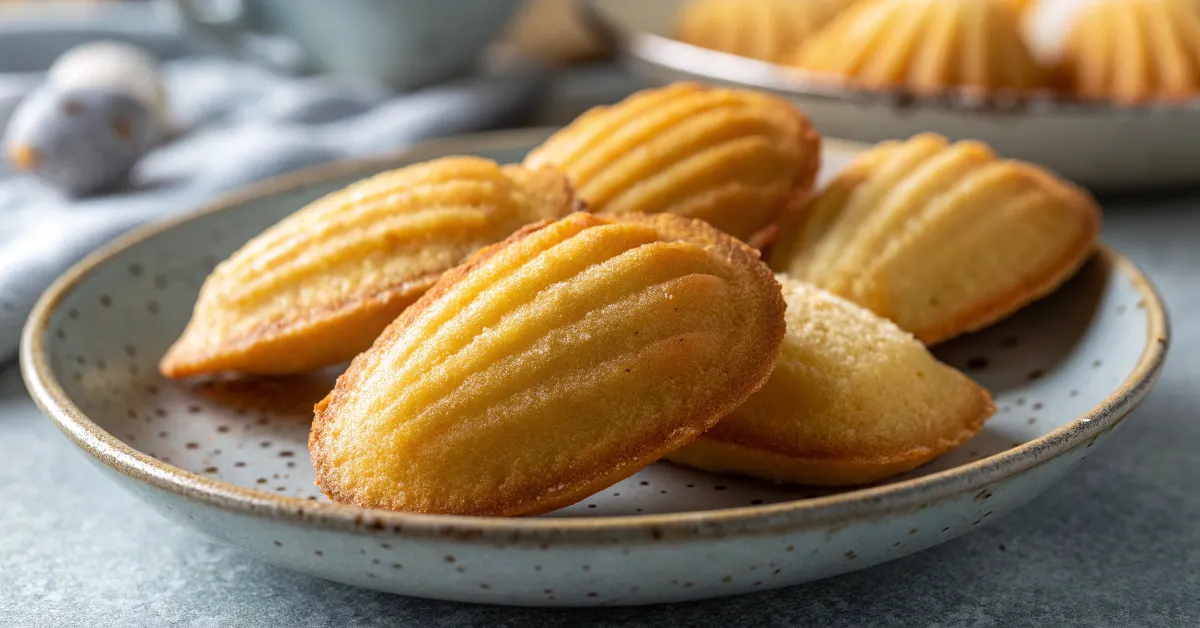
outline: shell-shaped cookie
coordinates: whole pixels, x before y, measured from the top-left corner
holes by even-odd
[[[915,468],[973,437],[995,410],[989,394],[960,372],[937,361],[918,340],[892,323],[852,303],[810,285],[780,276],[787,308],[785,315],[787,328],[779,361],[770,379],[748,401],[691,444],[667,456],[671,461],[712,471],[741,473],[770,479],[817,485],[851,485],[872,482]]]
[[[826,28],[807,40],[786,63],[802,69],[841,76],[868,87],[877,88],[902,87],[915,92],[935,92],[956,87],[1026,90],[1047,85],[1047,73],[1035,60],[1022,39],[1018,15],[1005,0],[867,0],[856,4],[837,16]]]
[[[590,110],[547,140],[526,158],[526,166],[555,165],[566,172],[578,193],[593,211],[600,213],[674,213],[706,221],[724,231],[755,245],[769,237],[782,210],[809,198],[820,161],[820,136],[804,115],[786,101],[755,92],[683,83],[640,92],[615,105]]]
[[[1061,69],[1071,87],[1081,95],[1131,102],[1154,100],[1177,100],[1195,97],[1200,91],[1200,4],[1194,0],[1093,0],[1077,9],[1061,50]],[[1040,19],[1036,11],[1030,19]]]
[[[890,319],[929,345],[988,325],[1058,288],[1088,258],[1098,237],[1100,210],[1088,193],[1030,164],[999,159],[983,144],[967,141],[952,144],[939,135],[921,134],[903,142],[886,142],[863,154],[824,189],[805,210],[785,225],[768,261],[774,269],[829,290]]]
[[[161,361],[160,370],[170,378],[222,371],[268,374],[294,373],[345,361],[367,348],[384,328],[450,269],[482,247],[500,241],[527,224],[568,215],[577,205],[564,175],[552,169],[529,170],[473,157],[448,157],[377,175],[317,200],[260,234],[218,267],[205,282],[187,329]]]
[[[682,8],[677,19],[675,35],[681,41],[706,48],[770,62],[778,61],[856,0],[694,0]]]
[[[624,478],[702,433],[739,405],[768,378],[779,352],[784,329],[781,289],[753,249],[699,221],[671,215],[599,216],[579,213],[547,226],[524,229],[501,245],[489,247],[452,272],[388,328],[371,349],[358,356],[317,410],[309,442],[319,487],[334,501],[370,507],[419,512],[505,516],[543,513],[568,505]]]

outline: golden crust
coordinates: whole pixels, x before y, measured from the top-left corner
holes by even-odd
[[[844,77],[871,88],[889,88],[902,87],[915,92],[937,92],[954,87],[989,89],[1028,90],[1049,86],[1049,75],[1036,61],[1023,40],[1018,15],[1008,0],[864,0],[836,16],[830,24],[803,44],[783,62],[789,65],[815,72]]]
[[[813,486],[846,487],[873,483],[914,469],[930,461],[969,439],[974,433],[965,433],[961,441],[949,441],[936,448],[923,448],[900,454],[893,458],[824,458],[799,456],[777,453],[768,448],[746,446],[703,435],[687,446],[668,455],[667,459],[674,463],[716,473],[729,473],[761,478],[779,482],[788,482]]]
[[[1061,55],[1061,72],[1074,90],[1087,97],[1116,99],[1125,102],[1191,99],[1200,94],[1200,6],[1193,0],[1094,0],[1084,6],[1071,22]]]
[[[1037,0],[1005,0],[1006,4],[1015,10],[1018,14],[1022,14],[1030,9],[1035,4]]]
[[[257,236],[215,270],[204,285],[187,329],[162,360],[159,368],[166,377],[182,377],[221,371],[267,374],[295,373],[345,361],[366,348],[395,317],[436,282],[439,276],[478,248],[500,240],[527,223],[564,216],[578,207],[564,174],[549,168],[530,170],[472,157],[452,157],[377,175],[319,199]]]
[[[676,23],[675,38],[690,44],[728,53],[770,62],[779,61],[856,0],[698,0],[694,0],[681,8]]]
[[[666,214],[598,216],[575,214],[556,222],[524,228],[501,244],[486,248],[449,273],[381,335],[370,350],[356,357],[328,397],[317,406],[309,443],[319,486],[334,501],[368,507],[419,512],[511,516],[547,512],[570,504],[625,477],[696,437],[743,402],[769,375],[782,342],[784,306],[778,285],[755,251],[699,221]]]
[[[588,111],[529,154],[524,163],[530,167],[550,165],[566,171],[581,198],[597,213],[674,213],[704,220],[720,229],[754,245],[764,244],[780,214],[810,197],[820,163],[820,136],[805,116],[787,101],[751,91],[704,87],[688,83],[678,83],[664,88],[644,90],[611,107],[598,107]]]
[[[829,290],[894,321],[929,345],[990,325],[1056,289],[1084,263],[1097,242],[1101,215],[1095,201],[1084,191],[1030,164],[998,159],[987,147],[976,142],[950,143],[935,134],[922,134],[903,142],[885,142],[863,155],[785,225],[768,261],[774,269]]]
[[[774,480],[833,486],[869,483],[912,469],[971,439],[995,409],[988,393],[959,372],[936,361],[920,342],[887,320],[818,288],[780,276],[787,308],[785,316],[788,328],[779,362],[770,379],[748,401],[691,444],[667,456],[673,462],[717,472],[736,472]]]

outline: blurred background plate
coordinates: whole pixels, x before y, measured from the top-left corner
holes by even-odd
[[[958,92],[933,97],[857,88],[823,79],[814,80],[797,70],[693,46],[670,39],[677,11],[688,0],[579,0],[592,23],[614,41],[625,65],[642,78],[659,85],[684,79],[751,88],[782,94],[798,104],[825,136],[868,142],[909,137],[919,132],[935,131],[955,139],[977,139],[986,142],[1004,156],[1036,162],[1091,188],[1121,189],[1200,184],[1200,143],[1184,139],[1200,136],[1200,102],[1139,106],[1073,101],[1046,96],[1021,102],[985,99]]]
[[[32,396],[52,421],[108,475],[170,519],[276,564],[327,579],[405,595],[497,604],[593,606],[693,600],[775,588],[856,570],[916,552],[992,522],[1049,487],[1112,431],[1152,387],[1166,353],[1166,318],[1158,297],[1138,269],[1118,254],[1102,248],[1077,276],[1053,295],[993,327],[939,347],[937,357],[967,372],[994,393],[998,412],[975,438],[930,464],[876,486],[837,492],[714,474],[658,463],[578,503],[543,517],[516,519],[424,515],[370,510],[331,503],[315,488],[307,444],[312,405],[327,393],[337,370],[294,378],[191,381],[167,381],[157,373],[156,362],[186,324],[200,286],[214,266],[257,233],[315,198],[376,172],[450,154],[476,154],[503,162],[516,161],[549,134],[544,128],[440,140],[391,157],[349,162],[298,173],[253,188],[189,216],[142,229],[90,256],[53,285],[33,312],[23,338],[21,365]],[[860,147],[830,140],[824,149],[825,178],[846,165]]]

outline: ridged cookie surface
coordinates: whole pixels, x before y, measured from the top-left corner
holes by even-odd
[[[1030,164],[997,158],[988,147],[976,142],[950,143],[940,135],[922,134],[902,142],[886,142],[863,154],[829,184],[797,218],[786,225],[768,259],[773,269],[816,285],[870,309],[930,344],[987,326],[1059,287],[1088,258],[1097,240],[1100,222],[1099,207],[1086,192]]]
[[[672,461],[712,471],[741,473],[776,480],[830,486],[869,483],[915,468],[973,437],[995,410],[988,393],[958,371],[937,361],[920,342],[894,324],[856,305],[810,285],[780,276],[785,298],[787,330],[780,359],[770,379],[748,401],[691,444],[667,456]]]
[[[357,357],[316,412],[309,443],[319,486],[334,501],[368,507],[420,512],[484,515],[521,515],[547,512],[577,501],[628,476],[703,432],[739,405],[766,380],[779,353],[784,328],[781,289],[754,250],[703,223],[668,214],[603,216],[576,214],[547,226],[523,230],[501,245],[488,248],[452,272],[388,328],[371,349]]]
[[[916,92],[936,92],[950,87],[1001,88],[1021,90],[1043,87],[1048,83],[1047,73],[1034,59],[1022,38],[1018,15],[1006,0],[864,0],[836,16],[828,26],[806,41],[786,63],[803,69],[846,77],[865,86],[876,88],[903,87]]]
[[[1176,100],[1194,98],[1200,91],[1200,4],[1194,0],[1091,0],[1080,8],[1067,32],[1062,54],[1062,68],[1071,86],[1078,92],[1089,97],[1111,98],[1124,101]],[[1034,13],[1032,19],[1038,19],[1040,14]]]
[[[447,271],[484,246],[500,241],[526,224],[565,216],[577,206],[565,176],[552,169],[527,170],[471,156],[440,159],[377,175],[319,199],[260,234],[216,268],[203,287],[187,329],[162,360],[160,368],[165,376],[182,377],[220,371],[266,374],[294,373],[345,361],[369,347],[379,333]]]
[[[765,61],[775,62],[782,59],[808,37],[816,32],[838,13],[857,0],[694,0],[682,8],[677,19],[675,37],[681,41],[706,48]]]
[[[703,220],[736,237],[758,245],[758,238],[769,237],[780,212],[809,198],[820,162],[820,137],[804,115],[786,101],[751,91],[715,88],[683,83],[642,91],[617,104],[588,111],[530,153],[525,162],[528,167],[555,166],[566,172],[578,193],[592,211],[606,213],[674,213]]]

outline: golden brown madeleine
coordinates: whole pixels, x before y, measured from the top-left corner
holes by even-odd
[[[684,83],[642,91],[613,106],[594,108],[554,135],[528,156],[525,163],[528,167],[557,166],[567,173],[579,194],[593,211],[607,213],[674,213],[700,219],[754,245],[772,234],[775,221],[783,209],[807,199],[813,187],[820,160],[820,136],[804,115],[785,101],[751,91],[713,88]]]
[[[1007,4],[1018,12],[1018,14],[1022,14],[1027,11],[1037,3],[1037,0],[1005,0]]]
[[[483,515],[523,515],[547,512],[575,502],[627,476],[696,437],[743,402],[769,376],[783,339],[783,303],[779,286],[753,249],[699,221],[668,215],[597,216],[580,213],[545,226],[527,228],[452,271],[386,330],[371,349],[356,357],[331,394],[317,406],[309,444],[319,487],[336,502],[404,511]]]
[[[1071,87],[1084,96],[1114,99],[1127,102],[1158,100],[1178,100],[1196,97],[1200,92],[1200,4],[1193,0],[1092,0],[1079,7],[1071,22],[1061,52],[1062,71]],[[1040,10],[1031,14],[1031,20],[1045,19]]]
[[[876,481],[917,467],[973,437],[995,410],[989,394],[960,372],[937,361],[920,342],[894,324],[854,304],[815,287],[780,275],[785,300],[787,329],[779,362],[769,381],[744,404],[687,447],[668,455],[668,460],[707,470],[742,473],[771,479],[818,485],[852,485]]]
[[[379,333],[447,271],[479,248],[502,240],[526,224],[565,216],[577,207],[566,177],[552,169],[529,170],[473,157],[449,157],[377,175],[319,199],[265,231],[217,267],[204,284],[187,329],[162,360],[159,369],[170,378],[222,371],[268,374],[294,373],[345,361],[369,347]]]
[[[976,142],[949,143],[941,135],[921,134],[903,142],[886,142],[859,157],[784,228],[768,259],[772,268],[833,292],[890,319],[929,345],[988,325],[1056,289],[1086,261],[1098,239],[1100,208],[1086,192],[1030,164],[997,158],[987,146]]]
[[[865,0],[839,14],[828,26],[806,41],[786,63],[803,69],[842,76],[868,87],[879,88],[903,87],[916,92],[935,92],[954,87],[1027,90],[1046,86],[1049,81],[1047,72],[1036,62],[1022,39],[1018,15],[1005,0]]]
[[[780,60],[844,9],[857,0],[694,0],[681,9],[677,19],[675,38],[687,43],[719,51],[771,62]]]

